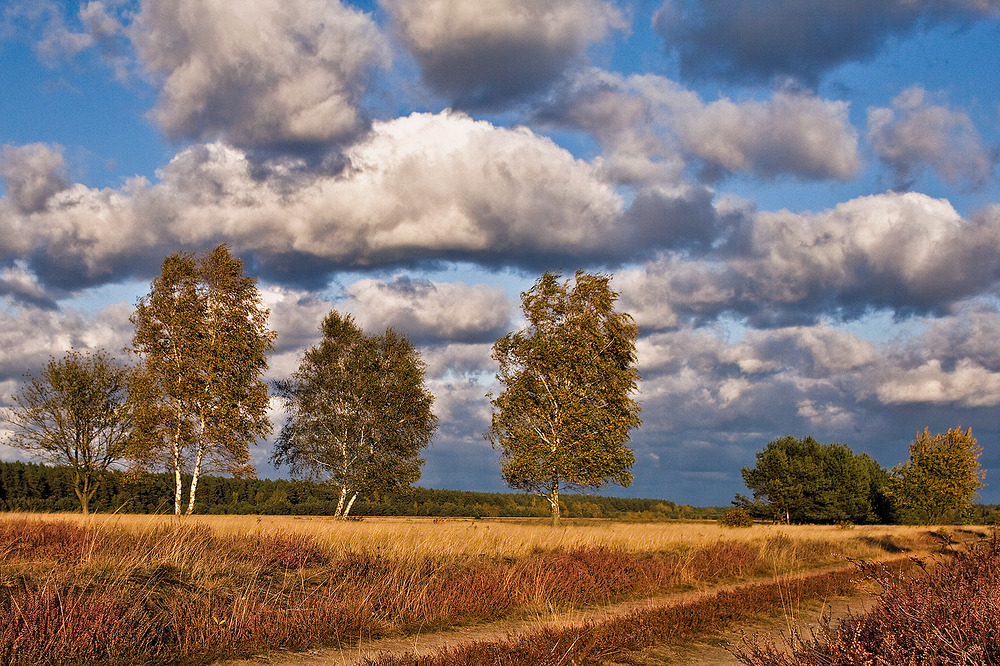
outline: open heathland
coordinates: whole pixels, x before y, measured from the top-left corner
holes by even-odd
[[[806,637],[795,631],[783,644],[758,640],[749,641],[736,653],[742,662],[751,666],[834,666],[856,664],[919,664],[929,666],[945,666],[953,664],[1000,664],[1000,539],[995,531],[990,538],[960,552],[940,555],[930,560],[917,560],[918,565],[903,574],[869,562],[862,566],[865,579],[879,590],[876,604],[867,612],[849,615],[834,626],[828,623]]]
[[[0,525],[0,664],[123,664],[200,663],[275,650],[356,644],[364,640],[521,617],[559,608],[568,609],[644,598],[726,582],[755,580],[842,563],[844,557],[877,558],[888,553],[917,552],[929,547],[926,527],[799,527],[758,525],[749,529],[729,529],[707,522],[632,524],[583,520],[556,530],[537,522],[504,520],[393,520],[337,521],[316,518],[195,516],[181,519],[158,516],[91,516],[3,514]]]

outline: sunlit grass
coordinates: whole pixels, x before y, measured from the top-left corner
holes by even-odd
[[[0,618],[6,613],[8,625],[0,621],[0,660],[21,650],[17,664],[59,663],[51,645],[81,661],[107,659],[109,663],[134,663],[138,653],[151,663],[200,663],[204,657],[252,653],[257,650],[339,644],[345,636],[381,636],[453,626],[654,595],[822,567],[849,557],[874,557],[899,552],[917,552],[929,545],[928,528],[767,526],[731,530],[709,522],[625,523],[579,519],[556,530],[541,520],[373,519],[342,521],[313,517],[91,515],[59,514],[0,514]]]
[[[624,523],[599,519],[589,520],[579,519],[561,528],[551,528],[544,519],[496,519],[366,518],[362,521],[340,521],[325,517],[269,516],[217,516],[199,515],[184,517],[149,515],[6,514],[28,516],[40,520],[68,520],[82,524],[141,532],[162,527],[204,525],[220,536],[250,536],[294,533],[308,535],[333,553],[348,551],[396,558],[455,557],[517,557],[550,550],[602,547],[636,553],[652,553],[695,549],[722,541],[744,542],[764,549],[782,543],[807,550],[823,545],[847,557],[867,557],[895,550],[910,550],[924,547],[928,526],[857,526],[846,530],[834,525],[756,525],[748,529],[726,528],[713,521],[681,521],[646,523]]]

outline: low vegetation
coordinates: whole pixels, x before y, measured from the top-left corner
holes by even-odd
[[[1000,542],[995,531],[991,537],[965,551],[917,562],[919,567],[901,573],[870,563],[861,565],[865,579],[878,590],[878,603],[872,610],[843,619],[836,627],[828,623],[810,637],[793,634],[787,646],[752,640],[736,653],[740,661],[751,666],[834,666],[854,664],[919,664],[930,666],[957,664],[998,664],[1000,659]]]
[[[550,610],[643,597],[725,581],[744,580],[839,562],[839,556],[872,557],[893,549],[919,548],[923,538],[915,528],[807,528],[763,526],[733,532],[714,523],[662,524],[595,523],[554,530],[528,522],[397,520],[350,522],[315,519],[203,517],[5,515],[0,524],[0,664],[196,664],[273,649],[352,644],[358,640],[529,615]]]
[[[719,524],[726,527],[748,528],[753,526],[754,521],[750,513],[742,508],[738,507],[727,511],[719,518]]]
[[[658,607],[634,612],[601,622],[590,622],[566,628],[547,628],[505,641],[481,641],[442,650],[432,656],[386,655],[369,662],[369,666],[458,666],[468,664],[507,666],[554,666],[567,663],[579,666],[598,666],[609,661],[616,663],[643,663],[641,652],[651,645],[681,642],[752,615],[772,613],[777,608],[815,598],[827,598],[850,593],[856,587],[852,572],[842,570],[807,577],[793,582],[782,580],[746,586],[730,591],[724,591],[704,599],[673,606]]]

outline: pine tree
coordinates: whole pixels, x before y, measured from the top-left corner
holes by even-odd
[[[737,494],[736,503],[756,514],[782,523],[836,523],[841,522],[868,523],[885,521],[888,517],[882,500],[888,474],[868,455],[855,453],[844,444],[821,444],[812,437],[798,438],[787,436],[773,441],[757,454],[754,468],[742,468],[742,474],[747,488],[753,491],[753,501]]]

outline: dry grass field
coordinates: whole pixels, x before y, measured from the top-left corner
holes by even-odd
[[[500,519],[370,518],[342,521],[324,517],[302,516],[221,516],[199,515],[179,518],[160,515],[139,515],[19,514],[4,514],[0,520],[25,519],[73,523],[88,528],[120,530],[136,534],[162,529],[204,527],[216,535],[230,537],[304,535],[333,554],[351,552],[406,559],[412,557],[522,557],[528,554],[562,549],[605,548],[643,554],[693,550],[723,541],[764,549],[786,541],[791,542],[768,554],[773,558],[788,556],[795,561],[797,550],[823,550],[850,557],[870,557],[897,549],[913,549],[925,544],[929,527],[893,525],[856,526],[845,529],[835,525],[757,525],[750,529],[726,528],[713,521],[686,521],[625,523],[602,519],[570,519],[563,528],[551,529],[546,519]]]
[[[920,552],[931,546],[927,528],[894,526],[856,527],[757,526],[737,530],[703,522],[627,524],[601,520],[579,521],[554,530],[542,521],[503,520],[370,519],[342,522],[322,518],[194,516],[180,519],[164,516],[3,514],[0,525],[0,664],[199,664],[279,649],[301,649],[528,616],[546,610],[607,604],[738,581],[766,581],[777,575],[812,570],[851,558],[875,559],[893,553]],[[746,607],[749,601],[734,599],[735,608]]]

